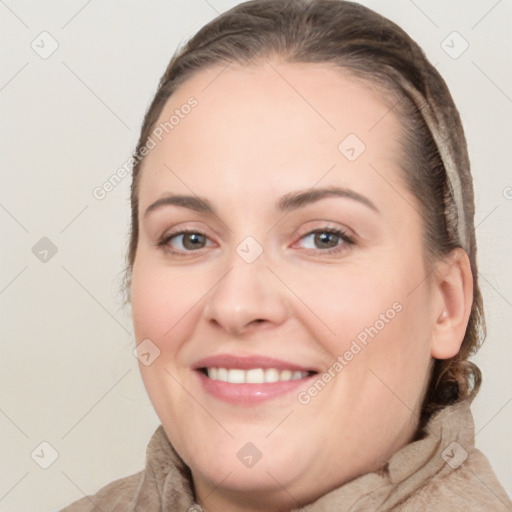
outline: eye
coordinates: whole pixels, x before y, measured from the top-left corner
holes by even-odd
[[[170,248],[172,252],[177,254],[185,252],[192,252],[205,247],[208,240],[208,237],[203,233],[199,231],[190,229],[192,230],[183,230],[165,235],[157,244],[159,247]]]
[[[300,240],[304,241],[311,246],[305,247],[306,251],[320,252],[329,254],[336,253],[346,250],[348,246],[356,244],[354,239],[341,229],[327,228],[328,227],[314,230],[302,236]],[[167,234],[158,242],[157,246],[177,255],[182,255],[200,250],[208,246],[209,238],[203,233],[197,230],[191,229],[186,229]]]
[[[355,243],[354,239],[345,232],[343,230],[330,228],[322,228],[310,232],[302,236],[300,240],[306,241],[311,246],[306,248],[306,250],[316,251],[319,249],[326,253],[336,253],[345,250],[347,245],[352,245]]]

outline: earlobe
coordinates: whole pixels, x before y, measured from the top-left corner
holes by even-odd
[[[431,345],[431,356],[438,359],[447,359],[453,357],[459,352],[467,327],[471,311],[473,299],[473,277],[469,257],[463,249],[457,248],[439,265],[439,270],[437,274],[436,291],[439,297],[438,305],[434,312],[433,319],[433,327]]]

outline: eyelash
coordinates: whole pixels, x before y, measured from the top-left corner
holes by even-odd
[[[337,254],[347,249],[346,245],[351,246],[356,244],[355,239],[342,230],[337,228],[324,227],[313,230],[306,233],[299,238],[301,240],[310,236],[316,233],[326,233],[334,235],[341,239],[342,243],[337,245],[333,248],[325,249],[306,249],[306,252],[319,252],[326,254]],[[180,251],[170,250],[168,247],[169,242],[175,237],[189,233],[197,234],[208,238],[206,234],[196,229],[185,229],[165,235],[157,244],[158,247],[178,256],[184,256],[188,253],[197,252],[193,250]]]

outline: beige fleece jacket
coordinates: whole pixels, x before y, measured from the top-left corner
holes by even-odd
[[[333,490],[311,503],[293,510],[305,512],[360,512],[365,511],[424,512],[501,512],[512,511],[512,503],[497,479],[487,459],[474,445],[474,423],[470,407],[470,401],[466,401],[444,408],[430,419],[422,438],[409,444],[394,454],[381,470],[363,475]],[[96,494],[84,497],[64,508],[61,512],[188,512],[203,510],[195,503],[189,470],[171,445],[161,424],[152,436],[147,448],[146,468],[140,472],[112,482],[99,490]]]

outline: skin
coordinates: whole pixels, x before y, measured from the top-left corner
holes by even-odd
[[[158,122],[166,120],[193,95],[199,103],[145,158],[139,193],[139,238],[132,278],[132,310],[137,343],[149,337],[162,353],[150,366],[139,365],[147,392],[172,444],[192,471],[197,500],[208,511],[285,511],[305,504],[361,474],[375,470],[414,437],[432,358],[453,357],[459,350],[471,311],[472,279],[467,253],[459,249],[437,264],[435,272],[427,276],[423,263],[422,226],[416,199],[405,187],[401,175],[398,142],[401,131],[400,121],[379,94],[336,69],[323,64],[291,64],[275,59],[243,68],[234,64],[206,69],[190,77],[169,99]],[[307,405],[299,403],[296,391],[252,407],[234,406],[212,397],[203,390],[191,366],[198,358],[217,354],[264,355],[326,370],[348,349],[357,335],[398,302],[403,308]],[[274,205],[286,193],[334,185],[348,188],[370,199],[380,212],[350,198],[330,197],[283,214]],[[169,193],[203,196],[214,205],[216,216],[169,204],[144,216],[149,205]],[[335,254],[307,233],[327,227],[342,229],[355,238],[353,246],[334,236]],[[365,142],[366,150],[352,163],[337,149],[341,141],[351,132]],[[197,250],[179,234],[163,248],[157,245],[163,235],[185,228],[196,229],[207,236]],[[254,262],[249,264],[236,253],[237,245],[250,234],[264,250]],[[261,451],[262,459],[250,469],[241,463],[236,453],[249,441]]]

